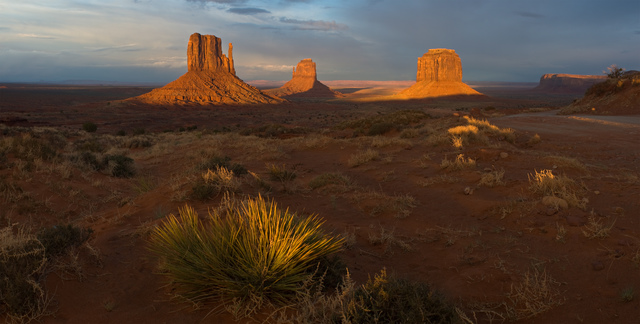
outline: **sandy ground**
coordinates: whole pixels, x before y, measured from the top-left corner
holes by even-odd
[[[96,121],[99,138],[134,159],[138,175],[130,179],[113,178],[101,172],[90,172],[39,162],[30,170],[9,154],[10,167],[0,169],[3,181],[20,187],[30,197],[15,201],[1,200],[3,224],[14,223],[32,229],[68,222],[95,230],[87,244],[56,262],[43,285],[53,301],[49,309],[53,314],[40,319],[45,323],[235,323],[233,317],[209,304],[197,309],[175,297],[176,290],[159,272],[157,257],[147,250],[149,234],[169,214],[188,203],[202,214],[219,203],[220,195],[206,201],[189,198],[190,182],[200,175],[195,166],[211,153],[225,155],[267,180],[269,164],[285,165],[298,175],[291,183],[270,182],[273,189],[268,192],[244,176],[238,195],[265,195],[295,211],[317,214],[326,220],[326,230],[349,237],[350,244],[339,254],[359,284],[384,267],[395,275],[432,284],[477,323],[499,323],[508,316],[508,309],[524,308],[523,303],[513,304],[513,289],[524,286],[526,275],[548,275],[548,310],[516,319],[515,323],[637,323],[640,316],[637,292],[640,288],[640,118],[636,116],[556,116],[554,111],[570,99],[507,89],[493,91],[495,95],[479,101],[458,98],[404,102],[361,102],[356,100],[367,95],[353,91],[352,101],[301,101],[275,106],[209,107],[174,108],[119,105],[117,100],[146,89],[102,89],[67,89],[44,93],[33,90],[3,92],[0,120],[14,129],[44,126],[66,133],[69,143],[81,143],[94,135],[77,131],[85,121]],[[585,204],[557,210],[542,204],[542,195],[531,191],[530,176],[545,168],[575,181],[577,199]],[[446,139],[447,129],[468,123],[462,116],[469,114],[502,128],[512,128],[516,135],[512,142],[498,136],[457,149]],[[378,136],[360,136],[357,129],[338,127],[342,122],[392,114],[409,108],[434,116]],[[350,186],[310,189],[309,182],[317,176],[334,171],[353,180]],[[442,162],[461,154],[477,163],[461,170],[442,169]],[[301,126],[305,131],[276,132],[270,139],[245,134],[266,135],[261,125],[277,124],[291,130]],[[504,170],[503,183],[492,187],[481,183],[484,174]],[[368,150],[375,151],[379,157],[355,166],[353,157]],[[587,237],[595,223],[610,229],[601,239]],[[150,147],[130,147],[131,142],[149,140]],[[108,137],[123,128],[129,134],[122,138]],[[198,125],[195,131],[178,133],[177,128]],[[262,322],[266,314],[237,322]],[[631,302],[622,301],[626,291],[636,292]],[[135,128],[146,128],[145,135],[131,135]],[[433,141],[437,134],[445,135],[445,141]],[[2,140],[9,141],[16,135],[6,134]],[[388,92],[388,88],[371,92],[377,94]],[[140,190],[141,184],[149,182],[148,189]]]

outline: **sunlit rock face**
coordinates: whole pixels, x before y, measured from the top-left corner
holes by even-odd
[[[588,88],[597,83],[605,81],[607,77],[603,75],[586,75],[564,74],[544,74],[540,79],[539,85],[534,90],[542,92],[569,93],[584,93]]]
[[[293,70],[292,75],[292,79],[279,88],[265,91],[270,94],[282,97],[318,97],[327,98],[341,96],[340,93],[332,90],[328,87],[317,80],[316,67],[316,63],[309,58],[300,61]]]
[[[466,95],[481,95],[481,94],[462,82],[462,70],[461,59],[453,49],[431,49],[418,59],[417,67],[416,82],[413,86],[402,91],[395,96],[402,98],[414,99],[445,96]]]
[[[222,53],[221,39],[212,35],[202,35],[195,33],[190,36],[187,51],[187,60],[188,72],[176,80],[161,88],[155,89],[149,93],[130,99],[134,101],[155,105],[212,104],[266,104],[283,102],[282,99],[264,93],[254,87],[247,84],[236,76],[232,54],[233,45],[229,43],[229,58]]]

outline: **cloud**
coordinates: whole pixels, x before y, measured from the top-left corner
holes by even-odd
[[[336,23],[335,21],[311,20],[301,20],[282,17],[280,18],[280,22],[288,24],[293,24],[298,26],[293,29],[308,30],[335,31],[341,30],[345,30],[349,29],[347,25],[343,24]]]
[[[227,10],[227,12],[243,15],[253,15],[267,13],[272,13],[269,11],[264,9],[258,8],[232,8]]]
[[[246,2],[246,0],[186,0],[187,2],[191,2],[208,3],[228,4],[242,4]]]
[[[541,14],[531,12],[523,11],[516,11],[515,14],[521,16],[521,17],[532,18],[538,19],[545,18],[545,16]]]
[[[130,52],[135,51],[139,51],[142,49],[138,48],[137,49],[137,44],[127,44],[123,45],[119,45],[106,47],[94,48],[86,48],[93,52],[114,51],[125,51]]]
[[[42,35],[32,34],[24,34],[20,33],[22,34],[18,34],[19,37],[28,38],[45,39],[55,39],[55,37]]]
[[[0,32],[8,31],[12,29],[10,27],[6,27],[0,26]]]

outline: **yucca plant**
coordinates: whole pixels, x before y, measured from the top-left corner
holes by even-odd
[[[260,196],[240,202],[226,197],[221,208],[210,211],[207,220],[202,222],[193,208],[186,206],[180,210],[180,218],[170,215],[162,226],[158,227],[151,236],[150,248],[160,256],[164,264],[165,274],[182,289],[182,295],[195,303],[216,301],[224,303],[238,302],[245,308],[247,316],[268,303],[280,304],[292,300],[309,279],[320,258],[338,252],[342,245],[342,238],[325,235],[321,229],[323,222],[317,216],[301,217],[280,208],[272,201],[266,201]]]

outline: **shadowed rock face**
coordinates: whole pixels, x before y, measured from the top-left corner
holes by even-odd
[[[155,89],[149,93],[130,99],[147,104],[167,105],[182,104],[249,104],[278,103],[284,100],[271,96],[244,82],[236,76],[232,54],[233,45],[229,43],[229,58],[222,53],[221,39],[211,35],[202,35],[195,33],[190,36],[187,50],[188,72],[176,80],[161,88]]]
[[[395,96],[400,98],[415,99],[444,96],[465,95],[481,95],[481,94],[462,82],[462,70],[461,61],[455,50],[447,49],[431,49],[418,59],[417,68],[416,83],[409,88],[405,89]]]
[[[279,88],[267,90],[266,92],[273,95],[284,97],[309,97],[324,98],[341,96],[340,93],[332,90],[328,87],[317,80],[316,67],[316,63],[309,59],[310,58],[301,60],[293,70],[292,75],[292,79]]]
[[[597,75],[584,75],[562,74],[544,74],[540,79],[539,85],[533,90],[544,92],[571,93],[584,93],[588,88],[597,83],[605,81],[608,77]]]

